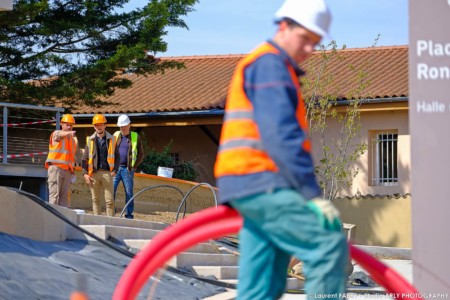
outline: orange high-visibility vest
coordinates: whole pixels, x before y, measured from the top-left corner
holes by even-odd
[[[52,140],[54,132],[53,132],[50,137],[48,157],[45,163],[45,168],[49,168],[50,165],[54,165],[62,169],[67,170],[73,171],[74,169],[76,145],[75,141],[71,135],[67,136],[54,145],[52,145]]]
[[[95,139],[96,138],[92,139],[89,137],[86,138],[86,144],[89,145],[88,167],[88,174],[90,177],[93,173],[94,167],[93,168],[94,147],[94,143]],[[115,151],[115,139],[113,136],[109,141],[108,150],[107,161],[109,165],[111,171],[115,170],[114,169],[114,163],[115,159],[114,155]]]
[[[242,175],[268,171],[277,172],[278,168],[275,163],[268,154],[263,147],[259,131],[253,116],[253,105],[246,95],[244,88],[244,71],[246,67],[252,63],[258,58],[265,54],[270,53],[278,54],[279,50],[267,42],[258,48],[239,63],[233,77],[227,99],[225,110],[226,112],[222,128],[219,150],[215,166],[215,174],[216,178],[229,175]],[[296,116],[300,127],[306,132],[308,128],[306,118],[306,112],[302,95],[300,89],[300,85],[294,68],[289,64],[287,64],[293,83],[297,89],[297,94],[299,102],[297,106]],[[311,145],[309,140],[305,140],[303,144],[299,146],[309,153],[311,149]]]

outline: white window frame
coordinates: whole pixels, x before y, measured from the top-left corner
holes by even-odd
[[[370,145],[371,154],[370,158],[371,174],[370,185],[375,186],[397,186],[399,181],[398,176],[398,130],[382,130],[378,131],[372,131]]]

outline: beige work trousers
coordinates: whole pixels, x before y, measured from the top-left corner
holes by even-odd
[[[68,195],[70,190],[71,182],[71,171],[62,169],[54,165],[50,165],[48,169],[48,181],[47,179],[48,184],[49,194],[49,202],[61,206],[68,207],[69,205]]]
[[[102,210],[100,202],[100,195],[103,187],[104,192],[104,196],[106,207],[106,212],[107,216],[114,216],[114,209],[113,186],[113,177],[109,171],[98,171],[92,174],[93,181],[91,183],[91,190],[93,205],[93,212],[95,216],[101,214]]]

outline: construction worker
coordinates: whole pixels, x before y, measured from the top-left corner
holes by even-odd
[[[45,167],[48,171],[49,202],[60,206],[69,207],[69,202],[68,197],[70,188],[72,175],[74,175],[75,155],[78,143],[76,136],[75,137],[76,132],[72,130],[75,123],[74,115],[68,114],[64,114],[60,121],[62,130],[54,130],[50,136],[48,157],[45,163]]]
[[[125,203],[127,204],[133,196],[134,176],[135,171],[144,158],[143,146],[139,135],[135,132],[130,131],[131,126],[131,122],[128,116],[124,114],[119,116],[117,124],[121,131],[115,131],[114,136],[116,140],[116,146],[120,155],[120,162],[118,171],[113,181],[114,183],[114,199],[116,199],[116,193],[118,185],[122,181],[125,193]],[[125,217],[129,219],[133,219],[134,205],[134,201],[133,201],[127,205],[127,212]]]
[[[240,235],[240,266],[238,280],[238,299],[278,299],[284,293],[288,263],[291,255],[303,260],[306,279],[305,286],[309,299],[325,298],[330,299],[345,297],[345,268],[348,258],[348,247],[342,231],[338,213],[330,201],[320,198],[321,190],[316,181],[308,136],[304,102],[300,89],[299,76],[305,74],[297,66],[311,55],[315,47],[328,32],[332,16],[323,0],[286,0],[275,15],[277,30],[272,39],[262,44],[245,57],[237,66],[229,88],[225,109],[225,113],[215,170],[221,203],[226,203],[239,211],[244,220]]]
[[[93,117],[92,124],[94,125],[95,133],[86,138],[86,145],[82,160],[82,170],[85,182],[90,186],[93,204],[93,211],[94,215],[100,215],[102,210],[100,203],[100,198],[101,188],[103,188],[106,207],[106,212],[107,216],[114,216],[113,178],[117,174],[119,163],[119,153],[115,146],[115,137],[106,131],[106,125],[107,121],[103,114],[97,114]]]

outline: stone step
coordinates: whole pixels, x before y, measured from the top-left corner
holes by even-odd
[[[182,267],[205,266],[238,266],[238,257],[234,255],[230,254],[221,254],[199,253],[195,253],[183,252],[177,256],[176,267]]]
[[[153,222],[134,219],[130,219],[114,217],[102,216],[98,216],[90,214],[78,214],[78,225],[106,225],[126,227],[139,228],[153,229],[158,230],[162,230],[171,225],[170,224],[159,222]]]
[[[183,252],[204,253],[218,254],[222,252],[217,248],[209,243],[201,243],[192,247],[185,251]],[[141,250],[147,243],[151,242],[151,240],[143,239],[124,239],[123,242],[130,247]]]
[[[304,287],[304,281],[299,280],[295,278],[287,278],[286,283],[286,289],[303,289]],[[221,281],[233,284],[237,284],[238,280],[236,279],[223,279],[225,280],[221,280]]]
[[[204,300],[232,300],[236,299],[237,294],[235,290],[229,290],[226,292],[218,294],[205,298],[201,299]]]
[[[81,225],[82,228],[103,239],[107,239],[110,237],[121,240],[128,239],[151,239],[155,237],[160,231],[160,230],[140,228],[125,227],[121,226],[101,225]],[[70,230],[68,234],[68,239],[83,239],[92,240],[92,238],[77,230]]]
[[[222,280],[223,279],[237,279],[239,267],[237,266],[192,266],[193,269],[198,276],[211,276],[211,275],[218,279]]]

